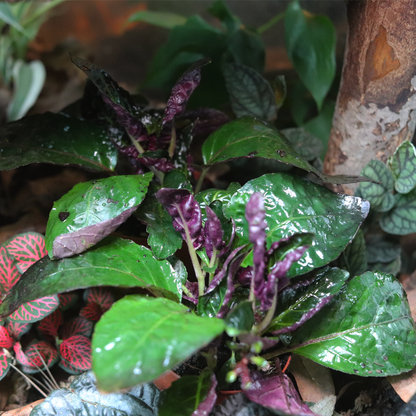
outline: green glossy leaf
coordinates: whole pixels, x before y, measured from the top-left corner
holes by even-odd
[[[281,130],[281,132],[289,141],[299,156],[300,156],[306,160],[311,161],[319,157],[322,151],[323,146],[321,140],[305,130],[302,126],[297,128],[290,128]]]
[[[334,183],[347,183],[363,181],[367,181],[367,178],[340,175],[338,176],[328,176],[321,173],[309,163],[298,155],[288,140],[277,130],[271,125],[263,121],[250,117],[244,117],[225,124],[208,137],[202,147],[203,162],[207,165],[211,165],[228,161],[236,158],[247,157],[259,157],[276,160],[283,163],[295,166],[308,172],[312,172],[325,182]]]
[[[19,280],[10,291],[0,306],[0,317],[6,317],[24,303],[45,296],[93,286],[144,287],[159,296],[164,296],[176,301],[181,299],[183,279],[183,274],[175,272],[174,268],[168,261],[155,259],[150,250],[131,241],[113,237],[108,237],[88,251],[75,257],[55,261],[51,260],[46,256],[33,265]]]
[[[135,214],[140,220],[147,225],[146,231],[149,235],[148,242],[156,258],[163,259],[175,253],[182,245],[183,241],[180,233],[174,230],[172,222],[172,218],[156,198],[154,195],[160,188],[154,184],[150,184],[149,191],[144,200],[137,210]]]
[[[203,317],[207,317],[211,318],[216,316],[220,310],[224,299],[227,288],[227,283],[226,279],[222,279],[224,280],[211,292],[205,295],[199,297],[198,301],[197,310],[198,315]]]
[[[288,288],[279,294],[275,316],[265,332],[270,332],[277,331],[290,326],[300,324],[308,320],[304,318],[311,319],[312,315],[308,316],[308,314],[315,309],[319,310],[326,299],[338,293],[341,288],[350,275],[347,271],[336,268],[326,268],[317,274],[313,282],[308,285],[295,285],[295,288]],[[304,324],[309,326],[309,323]]]
[[[250,116],[257,117],[263,120],[270,121],[276,118],[277,109],[275,95],[271,86],[268,81],[263,78],[258,72],[251,68],[241,64],[233,63],[228,63],[223,65],[223,72],[226,83],[227,90],[229,94],[232,108],[237,117]]]
[[[401,253],[401,249],[400,242],[395,240],[392,236],[380,235],[367,235],[366,246],[366,255],[368,263],[385,262],[390,262],[397,258]]]
[[[416,189],[406,194],[398,194],[394,195],[394,207],[383,215],[380,220],[380,225],[383,230],[388,233],[398,235],[407,235],[416,232]]]
[[[397,374],[411,370],[416,364],[416,338],[415,325],[411,316],[405,293],[400,283],[391,275],[378,272],[368,272],[350,281],[333,301],[319,312],[310,320],[308,325],[303,326],[294,333],[289,349],[300,355],[304,356],[323,365],[343,372],[365,376],[384,376]]]
[[[174,27],[179,25],[183,25],[186,21],[186,17],[175,13],[155,11],[144,10],[135,13],[128,18],[129,22],[138,22],[140,21],[168,29],[172,29]]]
[[[411,191],[416,185],[416,150],[414,146],[411,142],[406,140],[397,148],[393,156],[389,160],[390,169],[395,181],[395,188],[397,192],[405,194]]]
[[[203,371],[200,376],[183,376],[172,383],[171,387],[163,391],[162,396],[163,401],[159,411],[158,416],[187,416],[192,415],[200,403],[204,401],[211,385],[211,372],[207,371]]]
[[[225,320],[226,326],[226,331],[229,336],[235,336],[243,332],[249,332],[252,328],[255,322],[254,318],[253,307],[253,301],[246,300],[237,304],[227,315]]]
[[[54,416],[58,415],[73,416],[114,416],[118,415],[141,416],[156,416],[158,413],[158,407],[160,399],[160,391],[152,384],[142,384],[133,388],[130,392],[107,394],[101,394],[97,389],[95,377],[92,371],[88,371],[75,378],[68,387],[55,390],[41,403],[34,407],[30,414],[33,416]]]
[[[345,250],[342,254],[340,258],[341,267],[343,267],[348,270],[351,276],[355,276],[363,273],[367,270],[367,264],[366,245],[364,237],[364,234],[362,230],[358,230],[357,234],[351,243],[347,246]]]
[[[55,202],[49,216],[46,232],[46,248],[51,258],[61,258],[71,256],[84,251],[98,242],[111,233],[135,211],[144,198],[153,175],[151,172],[143,175],[117,176],[78,184],[59,200]]]
[[[128,387],[154,379],[170,368],[178,364],[207,344],[224,330],[224,321],[214,318],[203,318],[188,312],[186,307],[166,299],[158,298],[149,298],[138,296],[128,296],[114,304],[110,310],[104,314],[101,320],[97,323],[92,343],[93,357],[93,368],[97,378],[99,388],[103,391],[111,391]]]
[[[286,49],[290,59],[303,82],[312,94],[320,110],[324,99],[329,90],[334,78],[336,65],[335,58],[336,35],[334,26],[328,17],[325,16],[313,15],[306,11],[302,10],[298,0],[289,3],[286,11],[284,20]]]
[[[323,187],[303,179],[288,174],[276,173],[266,175],[248,182],[234,194],[224,211],[226,215],[233,218],[236,224],[236,233],[239,240],[234,244],[239,245],[248,243],[248,226],[245,217],[245,206],[254,192],[261,192],[265,198],[267,244],[268,248],[273,242],[297,233],[315,233],[315,241],[298,262],[294,263],[288,273],[290,277],[305,273],[313,269],[327,264],[339,256],[346,246],[354,237],[360,225],[367,215],[369,210],[369,203],[359,198],[340,194],[336,194]],[[249,265],[252,260],[252,254],[244,261],[243,266]]]
[[[14,87],[12,98],[7,109],[7,117],[8,121],[14,121],[22,118],[35,103],[43,87],[46,76],[46,71],[42,61],[36,60],[27,63],[22,60],[17,60],[14,64],[12,72]]]
[[[380,212],[385,212],[390,210],[394,204],[394,198],[391,192],[393,191],[394,184],[392,175],[387,167],[379,160],[371,160],[362,171],[361,174],[379,183],[367,182],[359,185],[359,190],[363,198],[367,199],[371,204],[372,208],[373,208]]]
[[[44,113],[45,114],[31,116],[9,124],[0,130],[0,170],[7,170],[32,163],[49,163],[66,165],[67,164],[80,165],[94,170],[113,171],[117,162],[117,150],[108,137],[104,129],[89,121],[66,117],[62,114]]]

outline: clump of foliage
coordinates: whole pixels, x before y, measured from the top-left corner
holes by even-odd
[[[0,318],[5,320],[32,300],[80,289],[106,286],[142,290],[118,299],[106,312],[101,292],[88,289],[85,319],[98,309],[105,312],[96,325],[92,339],[92,367],[100,391],[112,392],[155,380],[159,376],[189,360],[197,358],[199,372],[184,375],[156,399],[158,415],[210,413],[216,403],[216,387],[238,382],[248,403],[265,413],[313,414],[301,401],[289,377],[282,372],[279,359],[290,353],[301,355],[332,369],[363,376],[387,376],[411,370],[416,363],[416,333],[405,294],[399,282],[389,273],[352,268],[361,254],[351,245],[370,209],[369,202],[357,196],[335,194],[321,184],[368,181],[368,177],[326,176],[299,154],[289,140],[271,124],[279,106],[266,91],[273,93],[267,81],[258,73],[236,60],[224,63],[224,74],[231,70],[249,80],[254,97],[268,98],[249,101],[245,90],[237,83],[226,82],[236,119],[211,108],[186,109],[192,93],[196,91],[210,59],[198,57],[173,86],[164,111],[151,109],[143,97],[129,95],[105,72],[80,57],[71,59],[88,77],[84,98],[59,113],[38,115],[9,124],[2,132],[2,170],[36,162],[70,163],[101,171],[104,178],[79,184],[55,203],[48,220],[45,245],[48,254],[29,267],[10,289],[0,305]],[[232,183],[225,189],[212,188],[204,176],[213,165],[254,158],[296,168],[289,172],[265,173],[242,184]],[[123,222],[138,220],[145,226],[148,247],[111,235]],[[82,344],[77,340],[63,348],[65,338],[59,347],[63,365],[72,364],[66,352]],[[203,141],[199,156],[190,151],[193,140]],[[230,29],[229,14],[218,15]],[[186,247],[185,257],[178,249]]]

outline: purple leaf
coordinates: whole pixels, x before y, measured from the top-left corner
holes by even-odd
[[[267,226],[265,219],[264,199],[261,193],[254,193],[247,204],[245,215],[248,222],[249,230],[249,241],[254,244],[253,253],[253,291],[257,298],[263,293],[265,286],[265,275],[266,265],[265,261],[266,243],[266,234],[265,230]]]
[[[308,311],[303,315],[299,321],[289,326],[276,331],[270,333],[274,336],[294,331],[302,325],[319,311],[327,304],[331,301],[334,295],[329,295],[328,297],[322,298],[316,306]]]
[[[222,268],[214,277],[207,289],[205,293],[206,294],[207,294],[213,291],[219,284],[226,275],[227,273],[228,266],[233,259],[235,258],[239,251],[245,247],[246,246],[240,246],[232,251],[229,255],[224,263]],[[235,273],[236,271],[238,269],[235,269]]]
[[[224,245],[223,236],[223,232],[220,220],[213,210],[208,206],[206,206],[206,210],[207,218],[204,229],[205,237],[205,246],[208,257],[211,258],[213,253],[214,247],[218,252],[222,249]]]
[[[251,283],[253,276],[253,267],[251,266],[247,266],[247,267],[239,269],[236,275],[236,283],[237,283],[244,287],[249,287]]]
[[[212,374],[211,379],[211,384],[207,393],[207,395],[204,401],[199,404],[197,409],[192,413],[192,416],[204,416],[209,415],[213,408],[215,404],[217,399],[216,388],[218,383],[216,379],[215,374]]]
[[[175,230],[180,232],[183,238],[188,244],[192,243],[193,247],[196,249],[200,248],[203,242],[201,209],[194,196],[187,189],[179,189],[163,188],[156,193],[155,195],[158,200],[166,209],[172,218],[173,219],[172,223]]]
[[[62,234],[55,238],[53,245],[53,256],[58,259],[61,258],[69,257],[82,252],[94,245],[110,234],[118,228],[118,226],[125,222],[138,207],[138,205],[136,205],[123,212],[115,218],[109,219],[96,224],[85,227],[72,233]]]
[[[192,297],[184,295],[183,293],[183,297],[188,300],[197,305],[198,303],[198,299],[199,295],[198,290],[198,284],[199,283],[195,282],[186,281],[185,286],[189,291],[192,295]]]
[[[192,121],[197,121],[195,125],[193,132],[195,136],[209,137],[208,136],[220,127],[230,121],[229,117],[221,111],[215,109],[207,108],[199,108],[195,110],[188,110],[182,115],[181,119],[188,119]]]
[[[172,121],[175,115],[180,114],[185,110],[187,103],[191,95],[200,82],[201,78],[201,67],[211,62],[209,59],[203,59],[194,63],[181,77],[173,88],[169,99],[168,100],[163,118],[162,125],[166,124],[168,122]]]
[[[235,257],[232,261],[229,267],[227,277],[227,289],[225,293],[223,302],[221,307],[217,315],[218,318],[223,318],[226,313],[227,313],[229,309],[227,305],[231,299],[234,293],[235,288],[234,283],[234,277],[236,273],[242,262],[246,256],[246,253],[242,253]]]
[[[249,399],[254,402],[271,409],[287,414],[291,414],[300,416],[307,415],[315,415],[308,407],[307,405],[302,403],[298,393],[289,377],[287,375],[283,374],[264,375],[259,372],[251,372],[251,377],[252,383],[249,389],[244,390],[244,392]]]
[[[269,274],[268,273],[267,281],[264,287],[263,292],[259,297],[259,299],[261,302],[261,307],[262,311],[267,310],[271,307],[274,296],[288,284],[289,280],[286,276],[286,274],[294,262],[299,260],[309,246],[302,246],[286,254],[285,258],[281,261],[277,262],[272,268]]]

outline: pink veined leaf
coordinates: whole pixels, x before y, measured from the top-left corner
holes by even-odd
[[[7,318],[17,322],[35,322],[40,320],[44,318],[53,312],[58,308],[59,304],[59,300],[58,295],[51,295],[32,301],[26,303],[22,305],[14,312]]]
[[[37,328],[44,338],[53,341],[58,334],[58,330],[60,326],[61,326],[63,322],[63,318],[62,313],[60,309],[57,309],[49,315],[42,319],[39,323]]]
[[[67,372],[73,375],[79,375],[79,374],[83,373],[83,370],[79,370],[77,369],[67,362],[62,360],[62,361],[59,362],[59,367],[63,369]]]
[[[8,254],[5,247],[0,247],[0,296],[3,298],[17,282],[21,275],[16,267],[16,263],[13,257]]]
[[[5,377],[8,372],[10,368],[10,365],[11,357],[7,357],[5,353],[2,351],[0,351],[0,380]]]
[[[32,325],[31,323],[21,323],[8,320],[6,327],[10,334],[14,339],[18,339],[24,334],[29,331]]]
[[[77,302],[78,298],[78,294],[77,294],[73,292],[67,292],[69,293],[64,293],[58,294],[59,302],[60,304],[59,308],[64,311],[68,309],[74,305]]]
[[[9,254],[15,258],[17,262],[17,267],[20,272],[23,273],[34,263],[47,254],[45,247],[45,239],[43,235],[33,232],[29,232],[17,235],[6,244],[6,248]]]
[[[3,326],[0,326],[0,349],[4,348],[8,349],[12,347],[14,343],[14,340],[7,329]]]
[[[94,322],[97,322],[101,317],[103,313],[103,311],[99,304],[94,303],[90,303],[83,307],[80,312],[80,316]]]
[[[62,359],[67,362],[76,369],[86,371],[91,369],[91,341],[87,337],[80,335],[76,335],[62,341],[62,342],[59,346],[59,351]]]
[[[34,373],[38,372],[44,368],[42,361],[39,355],[40,354],[48,368],[49,368],[57,362],[59,358],[58,353],[55,347],[49,343],[45,341],[35,341],[29,344],[24,353],[20,344],[18,341],[14,346],[14,350],[16,358],[19,364],[25,367],[25,372],[30,373]]]
[[[86,290],[85,295],[85,299],[87,304],[94,303],[98,304],[101,308],[103,312],[107,311],[111,306],[114,302],[114,297],[111,292],[107,289],[102,287],[93,287]]]
[[[65,323],[63,327],[62,334],[62,339],[64,340],[69,338],[75,335],[82,335],[86,337],[90,337],[93,327],[93,322],[83,317],[76,317]]]

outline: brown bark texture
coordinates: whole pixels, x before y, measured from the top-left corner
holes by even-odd
[[[324,166],[325,174],[358,174],[371,159],[378,159],[385,163],[403,141],[411,139],[415,130],[416,116],[416,0],[350,0],[347,7],[349,28],[341,83],[334,115],[331,134]],[[344,185],[342,190],[351,195],[357,185]]]

